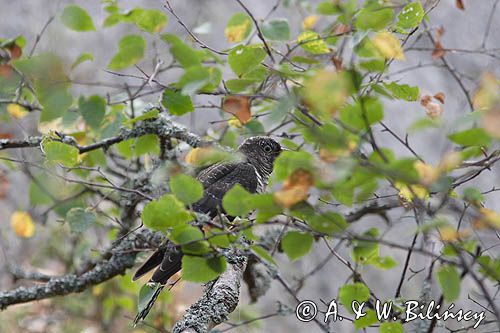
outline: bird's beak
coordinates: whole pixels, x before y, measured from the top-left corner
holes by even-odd
[[[294,151],[292,149],[284,148],[286,147],[281,147],[281,151],[283,152],[284,151]]]

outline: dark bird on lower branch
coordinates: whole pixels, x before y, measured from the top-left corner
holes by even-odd
[[[281,145],[270,137],[258,136],[246,139],[237,149],[243,156],[243,160],[236,162],[223,162],[217,163],[202,170],[197,177],[204,187],[204,197],[191,206],[195,212],[204,213],[213,218],[224,211],[222,207],[222,200],[225,194],[234,186],[238,184],[251,193],[258,193],[264,191],[273,168],[275,160],[282,151]],[[159,285],[147,306],[135,317],[134,324],[146,317],[163,288],[171,277],[181,269],[182,252],[174,247],[167,244],[154,252],[141,266],[134,275],[133,280],[136,280],[148,272],[156,268],[149,282]]]

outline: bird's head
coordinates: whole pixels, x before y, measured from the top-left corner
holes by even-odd
[[[270,174],[272,171],[275,159],[277,158],[282,151],[281,145],[273,139],[269,137],[263,136],[255,136],[247,139],[240,145],[238,149],[247,159],[253,165],[259,169],[262,168],[266,173]]]

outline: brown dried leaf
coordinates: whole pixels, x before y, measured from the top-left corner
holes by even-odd
[[[0,175],[0,197],[1,199],[5,198],[8,189],[10,184],[7,177],[4,175]]]
[[[440,40],[440,38],[444,35],[445,31],[444,27],[443,26],[439,26],[441,27],[437,28],[436,33],[436,39],[439,40]]]
[[[13,72],[13,70],[11,66],[7,64],[0,64],[0,77],[5,77],[7,78],[11,76]]]
[[[347,33],[351,31],[351,29],[349,25],[342,24],[337,24],[334,28],[333,30],[333,34],[336,35],[341,35]]]
[[[298,169],[285,181],[282,189],[274,193],[274,199],[276,203],[280,206],[284,208],[288,208],[294,205],[307,199],[309,191],[309,188],[313,185],[314,181],[312,174],[306,170]]]
[[[432,53],[432,58],[434,59],[438,59],[444,56],[446,52],[443,47],[440,41],[438,40],[436,40],[434,47],[435,45],[435,47]]]
[[[8,49],[10,53],[11,59],[17,59],[21,57],[22,53],[22,49],[16,44],[12,44]]]
[[[425,106],[426,112],[426,114],[431,118],[437,118],[441,116],[444,111],[442,105],[435,102],[430,102]]]
[[[461,10],[465,10],[465,6],[464,5],[463,0],[456,0],[456,7]]]
[[[425,107],[430,101],[431,103],[432,98],[431,96],[426,94],[426,95],[421,96],[421,97],[420,101],[421,105]]]
[[[337,71],[339,71],[343,70],[342,60],[336,56],[333,56],[331,59],[331,60],[335,67]]]
[[[422,95],[420,99],[420,104],[425,108],[426,112],[427,115],[432,118],[437,118],[441,116],[444,111],[442,105],[432,100],[432,96],[425,94],[427,95]]]
[[[224,111],[233,115],[238,118],[239,121],[243,124],[249,122],[252,118],[250,108],[250,104],[249,97],[245,96],[229,96],[224,99],[223,104],[223,109]]]
[[[443,104],[445,104],[445,94],[443,92],[439,92],[433,96],[434,98]]]

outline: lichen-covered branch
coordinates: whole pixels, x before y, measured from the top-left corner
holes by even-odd
[[[39,284],[29,287],[20,287],[8,291],[0,292],[0,311],[11,305],[39,300],[58,296],[62,296],[73,293],[81,292],[92,286],[106,281],[118,275],[124,274],[127,269],[133,267],[138,250],[150,247],[158,247],[166,238],[160,233],[155,233],[145,228],[118,241],[102,256],[100,261],[91,269],[79,275],[71,274],[49,279],[46,283]]]
[[[230,258],[226,271],[216,280],[207,284],[202,297],[188,309],[182,319],[176,323],[173,329],[173,333],[194,333],[207,332],[212,328],[227,320],[229,315],[237,306],[239,299],[241,281],[247,264],[247,257],[243,255],[240,255]]]
[[[79,152],[83,153],[102,148],[106,149],[115,144],[131,138],[136,138],[148,134],[155,134],[162,138],[172,138],[181,140],[194,147],[205,146],[212,144],[212,142],[204,140],[195,134],[190,132],[184,127],[172,121],[161,114],[157,119],[142,121],[132,129],[122,128],[118,135],[84,146],[79,145],[73,137],[60,133],[59,134],[61,141],[65,143],[70,144],[78,148]],[[0,150],[18,148],[38,147],[44,138],[43,136],[34,136],[23,139],[0,139]]]

